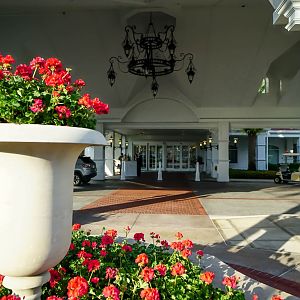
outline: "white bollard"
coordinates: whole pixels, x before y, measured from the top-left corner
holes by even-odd
[[[121,176],[120,180],[126,180],[125,175],[125,162],[123,159],[121,162]]]
[[[196,170],[195,177],[195,181],[198,181],[199,183],[200,179],[199,164],[199,162],[196,162]]]
[[[162,177],[162,169],[161,162],[159,162],[158,175],[157,179],[158,181],[162,181],[163,180]]]

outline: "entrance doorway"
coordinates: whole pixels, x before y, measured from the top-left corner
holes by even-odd
[[[158,169],[160,161],[162,165],[162,168],[168,171],[186,171],[195,170],[196,158],[196,147],[192,145],[188,144],[172,143],[165,144],[161,143],[146,143],[144,144],[140,143],[133,146],[134,153],[139,153],[142,158],[142,171],[154,171]]]

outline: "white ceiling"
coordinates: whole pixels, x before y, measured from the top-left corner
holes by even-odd
[[[134,8],[136,9],[141,8],[161,8],[176,9],[192,7],[211,6],[215,7],[222,6],[230,6],[253,7],[261,4],[262,1],[268,2],[268,0],[39,0],[0,0],[0,9],[7,9],[10,11],[24,11],[24,9],[29,10],[51,9],[55,10],[60,9],[121,9]],[[1,11],[2,15],[6,11]]]

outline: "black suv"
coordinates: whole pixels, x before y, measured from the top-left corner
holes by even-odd
[[[74,173],[74,185],[77,186],[81,185],[83,183],[88,183],[91,179],[97,175],[97,170],[95,162],[89,157],[83,156],[79,156],[76,162]]]

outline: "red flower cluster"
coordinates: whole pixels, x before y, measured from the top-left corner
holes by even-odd
[[[104,296],[104,297],[109,299],[110,300],[119,300],[119,296],[120,292],[115,286],[111,284],[111,285],[108,286],[104,288],[102,293]]]
[[[89,94],[84,94],[83,97],[78,100],[78,104],[81,105],[85,106],[86,108],[90,108],[97,114],[108,114],[109,110],[109,106],[101,101],[97,98],[91,99]]]
[[[140,294],[140,296],[142,299],[149,300],[160,300],[160,296],[158,290],[155,288],[147,288],[143,290],[142,290]]]
[[[85,278],[78,276],[73,278],[68,282],[67,290],[68,290],[67,294],[69,298],[67,299],[72,300],[77,300],[78,296],[80,298],[88,293],[89,287],[87,280]]]
[[[73,224],[73,228],[72,226],[73,231],[77,231],[81,228],[81,224],[75,223],[77,224]]]
[[[215,277],[215,274],[212,272],[207,272],[200,274],[200,279],[206,283],[207,284],[211,284],[213,281]]]
[[[175,237],[179,240],[183,238],[183,234],[181,232],[177,232],[175,235]]]
[[[106,270],[106,274],[105,278],[108,279],[112,279],[116,278],[116,277],[118,273],[118,269],[109,267],[107,267]]]
[[[82,264],[87,266],[88,272],[92,272],[98,270],[99,270],[100,266],[100,264],[99,260],[95,259],[91,260],[92,259],[87,259],[83,262],[84,263]]]
[[[104,234],[104,235],[109,236],[111,236],[114,240],[116,238],[118,233],[117,234],[117,230],[113,229],[111,229],[107,230]]]
[[[236,276],[225,276],[223,279],[222,284],[228,287],[233,289],[237,287],[238,277]]]
[[[122,246],[122,250],[124,250],[126,252],[132,252],[132,247],[129,245],[126,244]]]
[[[61,275],[58,271],[54,269],[50,269],[49,271],[50,275],[50,279],[49,283],[51,288],[55,287],[59,282],[61,279]]]
[[[145,241],[144,236],[144,234],[142,233],[135,233],[134,236],[134,240],[139,241]]]
[[[171,267],[171,274],[174,276],[180,276],[186,273],[186,270],[183,264],[179,262],[176,263],[176,264]]]
[[[147,254],[143,253],[142,253],[138,255],[135,260],[135,263],[139,265],[139,266],[143,266],[148,264],[149,260]]]
[[[33,100],[34,102],[32,106],[30,106],[30,110],[35,113],[43,112],[44,110],[43,100],[39,99],[35,99]]]
[[[165,265],[161,264],[157,265],[154,267],[154,270],[158,271],[160,275],[161,276],[165,276],[167,271],[167,267]]]
[[[145,267],[141,272],[141,274],[140,274],[143,279],[145,282],[149,282],[153,279],[155,275],[154,270],[153,268]]]
[[[4,66],[5,67],[7,66],[5,65],[10,65],[14,63],[15,62],[14,58],[10,55],[2,56],[0,53],[0,65]]]
[[[64,118],[68,119],[71,115],[71,110],[65,106],[63,105],[59,105],[61,106],[57,106],[56,105],[55,110],[58,114],[59,119],[63,119]]]
[[[63,298],[55,296],[49,296],[49,298],[48,296],[46,300],[63,300]]]
[[[59,59],[53,57],[46,59],[40,57],[36,57],[28,64],[19,64],[13,73],[11,64],[15,62],[14,58],[10,55],[4,56],[0,54],[0,81],[5,80],[9,82],[6,97],[8,101],[14,94],[14,88],[20,92],[25,85],[26,93],[26,97],[20,94],[20,99],[17,99],[21,107],[28,104],[28,100],[32,100],[32,104],[28,106],[28,110],[35,114],[41,113],[47,111],[47,118],[43,119],[44,113],[37,117],[24,113],[24,110],[16,109],[15,116],[5,115],[4,121],[11,123],[14,122],[19,123],[24,120],[27,123],[39,123],[46,124],[75,126],[93,128],[95,120],[91,113],[102,114],[107,114],[109,111],[109,106],[101,101],[97,98],[91,99],[88,93],[81,98],[80,92],[81,88],[85,86],[85,82],[81,79],[77,79],[72,83],[71,76],[69,68],[63,68],[62,63]],[[24,79],[22,81],[17,80],[19,77]],[[1,89],[5,91],[5,84]],[[32,99],[38,97],[42,99]]]
[[[9,296],[4,296],[0,298],[0,300],[20,300],[22,299],[18,296],[14,295],[7,295]]]
[[[271,297],[273,298],[270,300],[284,300],[284,298],[283,298],[279,295],[275,295]]]
[[[0,286],[1,288],[2,284],[4,278],[4,275],[1,275],[0,273]]]

